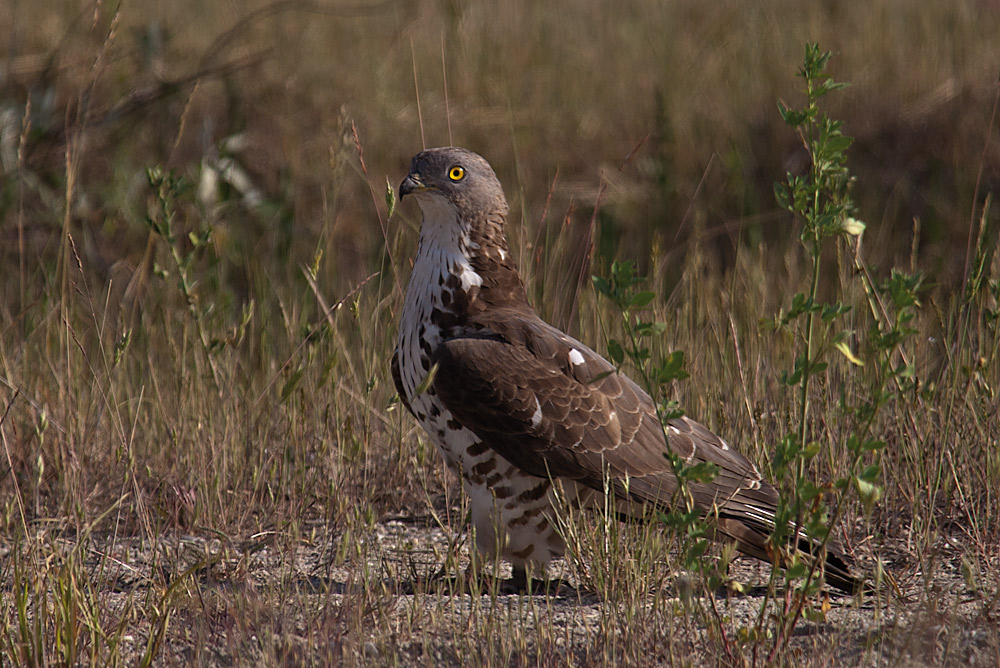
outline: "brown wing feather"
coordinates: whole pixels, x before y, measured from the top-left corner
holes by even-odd
[[[649,395],[589,348],[533,316],[513,312],[480,325],[475,334],[446,340],[434,354],[439,369],[433,387],[455,418],[508,460],[532,475],[566,477],[603,490],[605,475],[609,475],[619,496],[665,508],[678,487],[665,453],[668,447],[690,463],[705,461],[715,464],[719,472],[711,483],[690,485],[690,492],[697,507],[716,516],[716,530],[752,556],[769,560],[767,544],[778,494],[761,476],[753,464],[701,424],[686,418],[669,421],[667,439]],[[838,545],[829,545],[835,568],[828,580],[841,588],[852,589],[855,585]]]
[[[704,510],[716,507],[739,513],[749,503],[759,518],[768,516],[777,498],[750,462],[701,425],[685,417],[671,422],[670,439],[666,439],[651,399],[636,384],[587,347],[537,319],[505,318],[501,324],[494,320],[487,336],[459,337],[446,341],[434,356],[439,368],[434,390],[456,418],[514,464],[535,475],[553,475],[576,479],[600,490],[606,472],[614,479],[629,477],[629,494],[633,499],[660,504],[667,503],[677,487],[666,454],[667,447],[689,461],[709,461],[717,465],[720,473],[712,483],[691,488],[697,505]]]

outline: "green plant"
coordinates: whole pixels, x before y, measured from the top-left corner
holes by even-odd
[[[795,348],[793,368],[781,374],[781,383],[796,393],[795,431],[782,437],[776,444],[772,464],[780,495],[771,544],[776,555],[767,598],[775,595],[777,582],[783,581],[784,589],[777,616],[768,616],[769,600],[762,604],[755,633],[761,634],[766,619],[776,619],[772,646],[769,661],[786,646],[803,613],[823,609],[814,607],[822,585],[822,565],[826,547],[844,511],[849,493],[853,490],[869,510],[882,496],[879,454],[885,444],[872,430],[877,413],[890,401],[909,391],[914,372],[902,349],[912,334],[920,278],[894,270],[888,280],[877,286],[866,272],[860,273],[863,291],[872,307],[872,323],[866,341],[869,353],[864,360],[854,351],[853,306],[847,302],[850,291],[845,281],[834,285],[824,267],[824,252],[830,245],[838,251],[837,257],[853,249],[856,267],[864,267],[860,247],[865,225],[854,217],[854,206],[850,194],[852,179],[846,165],[846,152],[853,140],[842,133],[842,123],[820,111],[819,100],[846,85],[835,81],[825,72],[831,54],[808,43],[800,75],[805,81],[806,104],[797,110],[778,102],[779,113],[786,124],[796,131],[809,156],[809,169],[803,174],[787,174],[786,182],[774,184],[776,201],[801,225],[800,240],[806,251],[811,280],[772,321],[774,328],[791,333]],[[846,423],[840,444],[817,432],[811,409],[814,394],[832,363],[846,364],[846,377],[862,386],[860,392],[843,393],[839,408]],[[848,454],[846,464],[839,470],[824,471],[817,464],[818,454],[840,447]],[[820,294],[833,292],[835,298],[825,301]],[[829,451],[826,462],[836,461]]]
[[[784,554],[785,576],[786,585],[802,580],[804,595],[815,593],[819,586],[817,564],[819,559],[802,560],[791,538],[801,530],[812,539],[820,542],[820,553],[832,527],[825,504],[821,503],[824,488],[813,481],[806,465],[820,452],[821,446],[809,430],[812,386],[828,366],[830,353],[837,350],[853,364],[863,364],[850,349],[852,332],[844,326],[844,318],[852,308],[840,301],[824,302],[820,299],[824,244],[847,235],[859,235],[865,227],[852,217],[853,205],[849,193],[851,181],[846,165],[846,151],[852,140],[841,132],[842,122],[831,119],[819,110],[818,101],[830,92],[844,88],[846,84],[835,82],[824,73],[830,54],[820,52],[817,45],[811,44],[806,47],[805,63],[799,74],[805,81],[806,105],[801,109],[792,109],[779,102],[779,112],[785,123],[796,130],[810,157],[809,171],[801,175],[787,174],[787,184],[775,183],[775,195],[779,206],[792,213],[801,224],[800,239],[807,252],[811,270],[811,281],[806,291],[795,294],[790,307],[775,318],[775,327],[793,331],[796,348],[793,370],[782,372],[781,383],[797,391],[797,433],[785,435],[777,444],[772,467],[782,490],[771,543],[777,554]]]
[[[210,337],[205,321],[205,308],[200,304],[196,290],[197,281],[194,270],[196,261],[206,248],[211,238],[212,230],[207,224],[200,229],[190,231],[185,235],[179,236],[176,226],[178,200],[191,189],[187,181],[171,171],[165,171],[157,166],[146,170],[148,182],[155,192],[156,206],[145,220],[150,229],[167,245],[177,276],[177,286],[183,296],[188,311],[196,326],[198,338],[210,368],[216,388],[221,391],[224,385],[220,370],[213,353],[219,344]],[[165,279],[169,276],[169,271],[154,263],[154,273]],[[191,247],[185,251],[184,238]],[[244,327],[249,316],[245,314]]]
[[[610,336],[607,340],[608,356],[619,371],[626,360],[634,366],[643,385],[654,399],[658,418],[665,428],[668,421],[684,415],[677,401],[671,397],[670,388],[674,382],[689,377],[684,368],[684,352],[677,350],[656,359],[651,353],[649,342],[663,333],[666,327],[665,323],[653,320],[645,320],[643,314],[655,297],[655,292],[642,289],[646,279],[638,274],[632,261],[613,261],[608,277],[594,276],[593,282],[597,292],[610,300],[616,312],[621,315],[625,341]],[[707,549],[709,527],[695,507],[689,492],[689,484],[710,482],[717,473],[716,467],[707,461],[689,465],[677,454],[668,450],[666,455],[679,484],[669,512],[661,514],[661,520],[683,538],[682,561],[683,568],[705,574],[703,556]],[[711,590],[719,585],[718,573],[713,572],[707,581]]]
[[[659,357],[651,352],[650,343],[664,333],[667,325],[661,321],[645,319],[647,310],[656,296],[654,292],[643,289],[645,278],[637,274],[632,261],[613,261],[608,277],[594,276],[593,283],[598,293],[610,300],[616,313],[621,315],[624,341],[612,336],[607,339],[608,356],[619,371],[627,359],[637,372],[642,385],[653,398],[661,425],[666,429],[668,422],[684,414],[671,392],[673,382],[687,379],[688,373],[684,369],[684,352],[677,349]],[[702,615],[724,639],[721,616],[716,609],[714,593],[724,582],[732,551],[725,551],[721,559],[704,559],[710,543],[711,527],[702,510],[696,507],[690,492],[690,484],[711,482],[717,474],[718,468],[710,462],[687,463],[680,455],[668,449],[665,454],[677,483],[677,489],[670,503],[669,510],[656,512],[658,519],[674,533],[680,543],[679,558],[682,571],[696,574],[706,591],[710,614]],[[679,583],[683,600],[692,601],[689,583]],[[724,648],[729,651],[728,643],[723,643]]]

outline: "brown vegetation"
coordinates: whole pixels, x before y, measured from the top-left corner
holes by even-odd
[[[443,2],[105,3],[41,1],[0,6],[0,383],[0,665],[195,665],[216,662],[543,665],[761,662],[744,630],[755,608],[738,599],[725,603],[728,637],[706,633],[704,606],[679,595],[668,536],[586,517],[565,574],[580,590],[567,597],[450,596],[442,586],[406,593],[413,581],[464,559],[462,500],[434,452],[396,402],[387,366],[418,222],[408,204],[389,218],[384,194],[422,145],[460,144],[484,154],[497,169],[512,206],[511,238],[540,314],[601,349],[610,317],[588,285],[615,258],[633,258],[654,280],[656,317],[668,323],[662,347],[687,351],[689,379],[677,387],[686,409],[764,466],[793,418],[793,401],[777,379],[792,363],[790,341],[761,328],[807,281],[797,228],[774,202],[772,184],[806,159],[775,110],[775,99],[798,100],[795,74],[806,40],[834,51],[833,75],[854,85],[830,100],[830,111],[857,140],[849,153],[860,217],[869,224],[861,251],[880,280],[895,266],[924,273],[926,289],[911,353],[920,388],[881,418],[885,496],[870,512],[855,502],[839,537],[873,570],[879,558],[896,574],[903,596],[862,609],[833,609],[777,658],[788,665],[995,665],[999,660],[1000,456],[997,228],[985,203],[1000,187],[996,109],[1000,9],[992,2],[909,3],[681,2],[462,3]],[[841,396],[861,390],[848,365],[830,367],[812,397],[815,438],[836,446]],[[859,355],[867,329],[863,296],[846,290],[841,299],[858,307]],[[828,290],[844,291],[851,264],[833,260]],[[833,446],[820,467],[836,472],[843,454]],[[746,567],[735,576],[750,583],[767,577]]]

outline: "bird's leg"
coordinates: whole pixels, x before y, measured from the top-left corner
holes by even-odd
[[[455,594],[465,594],[474,595],[488,592],[492,587],[496,587],[496,591],[502,595],[529,594],[546,590],[547,581],[534,580],[530,578],[523,567],[513,569],[513,577],[506,579],[484,572],[477,562],[472,562],[465,569],[454,575],[450,574],[443,567],[431,580],[441,582]]]
[[[461,582],[458,585],[458,590],[471,595],[475,593],[481,593],[484,589],[483,585],[487,582],[489,577],[483,571],[481,562],[477,559],[473,558],[460,577]]]
[[[534,578],[524,566],[512,566],[512,578],[501,582],[504,593],[533,594],[555,594],[572,590],[572,586],[566,581],[560,578],[549,578],[544,567],[539,568],[540,578]]]
[[[466,569],[455,572],[446,562],[436,572],[423,579],[416,580],[410,583],[408,587],[404,588],[404,593],[414,593],[419,588],[425,591],[427,587],[440,584],[452,594],[461,594],[470,593],[479,589],[478,583],[482,574],[471,564]]]
[[[544,568],[539,569],[538,573],[541,577],[535,579],[524,565],[512,567],[512,577],[507,579],[484,572],[481,561],[474,557],[464,570],[455,575],[449,573],[447,565],[443,565],[439,571],[429,578],[428,582],[442,582],[455,594],[478,594],[487,592],[494,585],[498,593],[504,595],[527,594],[554,594],[573,590],[572,586],[565,580],[558,578],[548,578]]]
[[[528,574],[525,566],[515,566],[512,566],[512,577],[503,583],[513,589],[515,593],[531,593],[531,588],[532,580]]]

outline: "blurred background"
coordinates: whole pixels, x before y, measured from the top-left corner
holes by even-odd
[[[650,246],[676,262],[696,235],[723,269],[742,246],[777,248],[794,240],[786,215],[775,207],[771,184],[805,165],[797,138],[778,118],[775,102],[802,103],[801,82],[795,76],[807,40],[834,52],[830,73],[852,87],[827,98],[827,109],[857,141],[849,154],[860,218],[868,222],[868,246],[876,263],[909,263],[912,252],[936,282],[961,281],[970,226],[985,195],[1000,186],[1000,149],[991,120],[1000,70],[1000,4],[990,0],[936,2],[652,1],[493,2],[124,2],[5,0],[0,7],[0,146],[0,283],[8,318],[37,297],[39,268],[56,259],[65,225],[87,270],[125,286],[149,268],[146,217],[151,191],[143,170],[156,164],[175,171],[193,187],[233,290],[246,296],[262,262],[308,263],[322,250],[321,282],[339,293],[358,282],[388,249],[373,203],[384,213],[385,180],[396,186],[421,146],[459,144],[481,153],[495,166],[511,202],[515,247],[566,225],[570,240],[587,238],[598,192],[606,186],[596,230],[595,260],[630,256],[648,268]],[[412,234],[397,251],[396,269],[412,249]]]
[[[137,521],[152,525],[151,506],[165,522],[260,527],[282,506],[290,522],[309,509],[336,517],[359,506],[385,511],[427,506],[411,472],[442,475],[432,450],[399,413],[387,373],[402,290],[417,241],[418,213],[409,201],[390,214],[387,186],[396,187],[423,146],[459,144],[481,153],[494,165],[511,203],[510,234],[533,300],[543,316],[601,347],[605,331],[588,282],[615,258],[630,259],[654,278],[658,311],[671,325],[663,345],[689,351],[688,407],[711,426],[726,429],[758,461],[767,459],[773,433],[756,425],[754,415],[788,403],[776,381],[792,347],[761,337],[757,322],[776,313],[803,284],[798,227],[774,202],[773,183],[808,167],[800,141],[778,116],[776,101],[802,105],[801,63],[807,41],[833,52],[829,73],[851,86],[824,99],[825,108],[857,141],[848,153],[859,217],[868,223],[863,253],[877,278],[896,266],[922,272],[934,308],[951,309],[970,267],[970,248],[993,249],[997,226],[979,221],[987,195],[1000,187],[1000,150],[994,118],[1000,70],[1000,4],[985,0],[946,2],[622,1],[464,3],[451,1],[259,2],[3,0],[0,9],[0,386],[14,445],[10,465],[40,515],[88,507],[97,517],[132,484]],[[934,312],[923,320],[918,372],[933,380],[941,374],[951,320]],[[994,354],[966,344],[972,374]],[[733,377],[752,354],[753,377]],[[6,494],[0,517],[13,518],[13,496]],[[836,276],[847,262],[827,264]],[[439,477],[423,488],[444,489]]]

